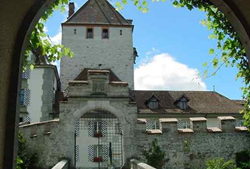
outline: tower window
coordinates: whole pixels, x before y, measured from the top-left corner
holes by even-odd
[[[120,30],[120,35],[122,35],[122,30]]]
[[[87,28],[87,34],[86,38],[88,39],[92,39],[93,37],[93,28]]]
[[[76,29],[74,29],[74,34],[76,34]]]
[[[107,29],[103,29],[102,32],[102,38],[104,39],[108,39],[109,37],[109,30]]]

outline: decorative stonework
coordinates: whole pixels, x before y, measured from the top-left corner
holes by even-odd
[[[104,94],[105,92],[105,83],[103,82],[94,82],[93,80],[92,88],[93,94]]]

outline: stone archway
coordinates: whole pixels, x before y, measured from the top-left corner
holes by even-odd
[[[92,168],[100,169],[101,168],[107,168],[112,165],[115,168],[120,168],[124,165],[123,154],[123,135],[120,122],[116,116],[109,112],[102,110],[91,110],[83,115],[76,123],[75,128],[75,167],[83,169]]]
[[[56,0],[25,0],[21,1],[9,0],[3,0],[0,5],[0,22],[1,26],[0,39],[0,53],[1,59],[0,66],[1,70],[0,77],[0,82],[1,86],[0,91],[0,108],[1,106],[0,115],[0,168],[6,168],[10,169],[15,168],[15,158],[17,151],[17,141],[16,136],[18,123],[19,109],[19,102],[18,98],[20,90],[20,78],[23,54],[26,47],[29,35],[40,18],[48,6]],[[239,35],[247,51],[248,58],[250,58],[250,35],[249,31],[250,23],[250,13],[249,9],[250,5],[250,1],[228,0],[209,0],[212,2],[227,16]]]
[[[60,121],[62,130],[66,132],[64,134],[66,138],[67,136],[67,144],[68,146],[66,148],[68,153],[68,157],[71,161],[70,165],[72,168],[76,166],[75,162],[75,139],[73,138],[75,135],[75,124],[83,117],[94,110],[100,110],[103,112],[107,112],[113,115],[111,116],[117,118],[115,119],[118,119],[113,121],[119,122],[122,132],[122,142],[123,148],[122,146],[123,151],[122,158],[123,156],[122,162],[125,163],[125,159],[126,159],[132,156],[134,154],[131,154],[133,149],[134,148],[132,144],[133,134],[133,128],[136,123],[136,113],[131,114],[129,115],[121,110],[112,105],[108,100],[99,101],[91,100],[93,101],[81,102],[82,103],[77,102],[63,103],[60,107],[61,112],[60,117]],[[134,110],[131,111],[135,112]]]

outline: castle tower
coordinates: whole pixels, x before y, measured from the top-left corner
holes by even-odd
[[[106,0],[89,0],[76,12],[74,14],[74,4],[70,2],[69,9],[69,16],[66,22],[62,23],[62,44],[65,46],[70,48],[74,53],[74,57],[71,59],[67,57],[63,57],[61,61],[60,72],[60,76],[62,84],[62,90],[66,89],[68,85],[68,81],[75,79],[77,75],[81,73],[83,69],[111,69],[116,75],[120,79],[125,82],[128,82],[130,90],[134,88],[134,63],[135,59],[133,47],[132,35],[133,29],[132,20],[127,20]]]

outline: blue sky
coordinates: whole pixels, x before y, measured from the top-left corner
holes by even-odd
[[[143,13],[131,4],[126,5],[124,9],[119,12],[127,19],[133,19],[133,23],[135,26],[133,34],[133,42],[139,54],[139,58],[137,58],[135,66],[135,82],[139,89],[181,90],[213,90],[213,86],[215,86],[215,90],[229,98],[234,99],[241,99],[242,93],[240,89],[243,85],[240,78],[237,82],[235,76],[236,78],[237,69],[232,67],[220,69],[216,76],[205,79],[198,77],[198,72],[202,74],[205,69],[202,65],[205,62],[210,63],[213,58],[214,57],[208,54],[209,49],[216,46],[216,40],[212,40],[207,37],[211,34],[210,33],[205,26],[201,26],[200,21],[205,18],[205,13],[198,10],[190,11],[184,8],[176,8],[171,5],[170,1],[166,1],[165,3],[148,1],[149,9],[148,13]],[[52,40],[56,42],[60,41],[61,22],[65,21],[67,14],[67,10],[65,13],[55,12],[46,24],[47,33],[51,36]],[[86,1],[84,0],[73,0],[78,8]],[[213,69],[209,69],[208,73],[213,73]],[[146,83],[139,83],[144,80]],[[198,81],[192,80],[197,78]],[[110,2],[114,4],[114,0]]]

